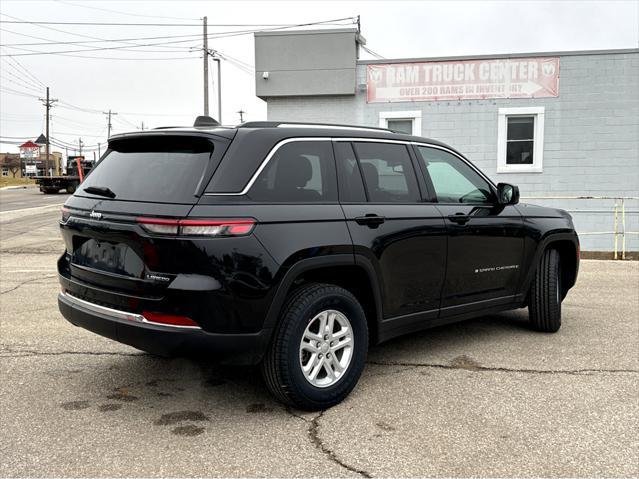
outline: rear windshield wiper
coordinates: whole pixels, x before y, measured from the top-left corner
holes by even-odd
[[[83,190],[88,193],[107,197],[111,198],[115,198],[117,196],[116,195],[111,189],[107,187],[95,186],[89,186],[83,189]]]

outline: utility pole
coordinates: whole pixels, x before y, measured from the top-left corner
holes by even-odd
[[[213,60],[217,62],[217,81],[218,111],[218,117],[217,121],[222,125],[222,108],[221,85],[221,60],[219,56],[217,56],[215,51],[213,51]]]
[[[208,48],[207,20],[206,15],[203,18],[203,69],[204,101],[204,115],[207,116],[209,115],[209,107],[208,72],[208,57],[209,53]]]
[[[145,122],[141,121],[141,129],[143,132],[144,128],[144,123]]]
[[[77,156],[82,156],[82,150],[83,142],[81,138],[78,139],[79,149],[79,155]]]
[[[50,122],[50,109],[53,103],[57,102],[57,99],[50,99],[49,92],[49,87],[46,87],[46,99],[39,98],[40,102],[41,100],[45,106],[46,112],[46,128],[45,137],[46,135],[45,152],[46,156],[45,167],[48,167],[49,163],[50,151],[49,126]]]
[[[240,123],[243,123],[243,114],[246,113],[246,112],[241,109],[237,112],[240,116]]]
[[[108,116],[108,125],[107,123],[108,134],[107,138],[110,138],[111,134],[111,127],[112,129],[111,119],[112,115],[116,115],[119,114],[110,110],[108,112],[104,112],[102,113]]]

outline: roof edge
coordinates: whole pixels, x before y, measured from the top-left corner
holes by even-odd
[[[443,61],[477,60],[486,59],[521,58],[555,56],[577,56],[594,55],[617,54],[639,54],[639,48],[628,48],[626,49],[583,50],[569,51],[535,52],[511,53],[495,54],[473,55],[447,56],[441,57],[429,57],[389,59],[379,60],[358,60],[357,64],[382,64],[405,63],[430,62]]]
[[[317,34],[325,34],[348,33],[358,33],[357,27],[344,27],[346,28],[328,29],[318,29],[296,30],[267,31],[257,32],[253,33],[255,37],[262,36],[279,36],[294,35]]]

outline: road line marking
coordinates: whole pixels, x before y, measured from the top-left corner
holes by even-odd
[[[34,207],[20,209],[4,211],[0,212],[0,215],[4,215],[14,213],[26,213],[24,212],[43,210],[54,208],[60,208],[63,206],[63,202],[59,204],[50,205]]]
[[[3,273],[8,273],[6,274],[15,273],[22,273],[43,272],[53,272],[58,271],[54,268],[50,268],[52,269],[31,269],[11,270],[3,270]]]

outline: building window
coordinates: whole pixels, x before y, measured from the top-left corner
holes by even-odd
[[[544,111],[544,107],[524,107],[522,108],[500,108],[498,115],[498,155],[497,173],[536,172],[543,172],[543,166]]]
[[[410,135],[418,136],[422,135],[422,111],[388,111],[388,112],[379,112],[379,126],[382,128],[388,128],[394,131]]]

